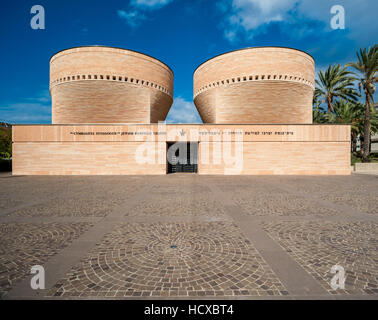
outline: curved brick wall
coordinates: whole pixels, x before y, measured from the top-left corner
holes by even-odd
[[[243,49],[220,55],[200,65],[194,73],[194,102],[204,123],[269,123],[304,124],[312,123],[312,102],[314,87],[315,67],[313,57],[301,51],[289,48],[269,47]]]
[[[50,61],[50,89],[52,100],[52,124],[79,123],[153,123],[165,119],[173,101],[173,74],[170,68],[158,60],[146,55],[129,50],[106,47],[79,47],[62,51],[53,56]]]

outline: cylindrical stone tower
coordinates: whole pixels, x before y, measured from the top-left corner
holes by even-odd
[[[204,123],[234,124],[243,123],[272,124],[312,124],[312,103],[314,87],[315,66],[314,59],[308,54],[300,50],[278,47],[257,47],[238,50],[216,56],[200,65],[194,72],[194,102]]]
[[[138,52],[118,48],[95,46],[73,48],[61,51],[54,55],[50,61],[50,89],[52,100],[52,124],[113,123],[154,123],[165,120],[173,101],[173,72],[167,65],[156,59]]]

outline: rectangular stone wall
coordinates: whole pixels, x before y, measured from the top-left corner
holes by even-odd
[[[224,174],[229,175],[235,175],[239,174],[246,175],[348,175],[351,173],[350,164],[350,142],[243,142],[242,147],[243,160],[236,156],[238,148],[232,143],[230,156],[228,162],[225,158],[222,145],[217,148],[211,143],[202,142],[199,149],[202,153],[204,149],[208,148],[210,155],[210,164],[199,163],[199,174],[220,175]],[[213,164],[212,157],[220,156],[224,160],[219,164]]]
[[[156,125],[32,125],[30,126],[13,126],[13,175],[120,175],[136,174],[147,175],[154,174],[158,175],[167,173],[166,154],[167,142],[180,141],[199,141],[199,174],[246,174],[250,175],[293,174],[313,175],[322,174],[350,174],[350,127],[343,125],[338,126],[324,125],[167,125],[160,128]]]
[[[166,174],[166,163],[160,165],[157,160],[157,154],[155,154],[156,161],[152,161],[149,163],[137,163],[135,157],[138,147],[142,143],[134,142],[127,143],[123,142],[94,143],[88,142],[73,143],[71,142],[28,142],[24,143],[15,143],[13,146],[14,157],[13,158],[13,174],[16,175],[137,175]],[[151,144],[150,149],[155,148],[155,144]],[[161,150],[165,154],[165,144]]]

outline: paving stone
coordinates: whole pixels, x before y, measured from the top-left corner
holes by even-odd
[[[348,194],[339,192],[323,194],[321,197],[325,200],[330,201],[337,204],[350,207],[355,209],[361,212],[371,214],[378,215],[378,189],[376,195],[368,194],[362,194],[354,193],[352,197]]]
[[[284,278],[279,270],[280,260],[269,259],[263,252],[270,249],[267,240],[292,263],[297,262],[301,271],[326,289],[322,295],[336,298],[350,295],[378,297],[377,201],[378,177],[366,175],[338,176],[208,176],[179,174],[163,176],[112,176],[0,177],[7,187],[0,190],[0,295],[7,295],[11,289],[26,281],[24,276],[30,273],[30,265],[47,263],[51,259],[55,267],[68,260],[65,269],[54,278],[54,287],[34,297],[42,298],[44,293],[55,299],[102,298],[126,297],[136,299],[143,297],[162,298],[186,297],[193,298],[222,297],[293,297],[293,292],[284,287],[283,282],[292,289],[299,285],[292,273]],[[338,262],[346,271],[345,290],[332,290],[329,284],[331,277],[330,268]],[[71,259],[70,246],[85,230],[89,230],[94,220],[97,240],[88,238],[89,246],[75,245],[75,259]],[[264,236],[253,237],[245,231],[249,226],[254,228]],[[227,194],[231,202],[218,196],[214,186]],[[270,267],[255,248],[270,262]],[[237,226],[244,226],[245,236]],[[279,280],[272,268],[284,279]],[[144,201],[130,202],[135,197]],[[343,206],[348,213],[344,215]]]
[[[52,216],[61,217],[68,217],[85,216],[102,217],[106,216],[115,206],[120,204],[124,200],[120,199],[113,199],[111,203],[106,199],[85,199],[87,198],[75,199],[56,199],[40,204],[38,204],[9,213],[7,216],[18,217],[54,217]]]
[[[339,212],[330,208],[323,207],[310,202],[305,199],[283,193],[270,193],[269,197],[265,195],[253,193],[245,196],[236,195],[235,201],[244,211],[247,215],[256,216],[272,215],[283,216],[295,216],[318,215],[335,215]]]
[[[165,197],[163,196],[150,198],[149,200],[138,205],[134,208],[126,213],[126,216],[177,216],[211,216],[215,217],[224,216],[225,212],[222,206],[217,202],[205,196],[190,196],[177,198],[173,197]]]
[[[276,241],[306,270],[316,279],[322,284],[322,286],[332,294],[374,294],[373,290],[378,287],[378,236],[377,232],[378,228],[378,224],[373,222],[355,222],[351,223],[322,221],[307,221],[305,222],[278,222],[264,223],[264,230]],[[345,271],[345,290],[333,290],[331,287],[331,280],[334,275],[330,270],[335,264],[343,267]]]
[[[11,289],[12,286],[30,273],[32,265],[43,265],[47,260],[69,244],[89,228],[92,225],[88,223],[75,223],[65,224],[53,223],[43,224],[8,223],[6,224],[0,224],[0,296]]]
[[[85,296],[92,297],[97,291],[87,287],[82,289],[87,283],[97,279],[95,285],[99,287],[99,291],[112,295],[117,294],[110,284],[118,282],[121,288],[128,290],[126,295],[140,296],[140,292],[148,292],[152,296],[214,296],[216,291],[223,295],[248,295],[252,293],[258,295],[279,295],[286,290],[252,245],[242,237],[238,228],[231,223],[221,222],[199,223],[193,222],[169,224],[157,223],[152,225],[136,223],[132,224],[123,224],[113,232],[105,236],[103,240],[90,254],[50,291],[49,295],[53,296],[58,292],[62,292],[66,296],[76,292],[85,292]],[[178,246],[172,249],[172,245]]]

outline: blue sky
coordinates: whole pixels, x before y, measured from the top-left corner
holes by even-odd
[[[69,47],[85,45],[106,45],[136,50],[154,56],[169,65],[174,70],[174,103],[167,118],[167,122],[201,122],[192,101],[193,71],[202,62],[220,53],[251,46],[287,46],[307,51],[315,58],[317,70],[323,69],[332,63],[344,64],[355,59],[355,52],[361,47],[370,46],[377,42],[378,29],[376,19],[378,0],[341,0],[337,1],[319,0],[157,0],[2,0],[0,27],[0,39],[3,46],[0,62],[1,77],[0,102],[0,120],[12,123],[51,123],[51,102],[49,94],[49,59],[56,52]],[[30,27],[31,7],[37,4],[45,7],[46,30],[34,30]],[[337,3],[345,8],[345,29],[333,30],[330,26],[331,15],[330,10]]]

